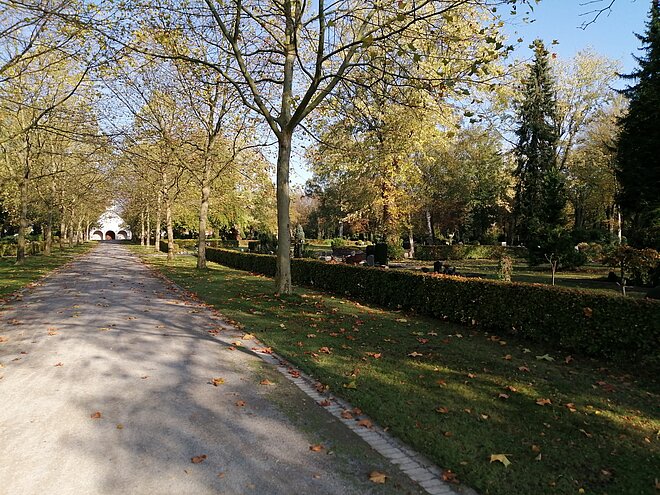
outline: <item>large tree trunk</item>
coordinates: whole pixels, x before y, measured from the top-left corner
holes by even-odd
[[[27,218],[28,200],[28,192],[29,168],[26,167],[26,169],[19,186],[20,200],[20,205],[19,214],[20,214],[18,235],[17,240],[17,247],[16,264],[23,264],[26,256],[26,239],[28,224]]]
[[[206,238],[207,220],[208,214],[210,193],[211,189],[208,180],[208,169],[205,173],[204,181],[202,182],[200,207],[199,212],[199,223],[198,248],[197,269],[204,269],[207,267],[206,260]]]
[[[155,227],[155,242],[154,246],[156,251],[160,251],[161,233],[161,228],[162,206],[162,192],[158,190],[157,199],[156,224]]]
[[[276,186],[277,206],[278,234],[278,244],[276,258],[276,292],[279,294],[290,294],[292,290],[290,259],[290,249],[291,241],[289,233],[290,231],[290,202],[289,175],[291,148],[292,134],[288,132],[282,132],[278,138],[279,143],[277,165],[277,182]]]

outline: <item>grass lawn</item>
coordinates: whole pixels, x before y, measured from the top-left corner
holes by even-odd
[[[90,250],[97,243],[88,243],[70,248],[65,248],[62,252],[58,246],[54,246],[51,256],[36,255],[26,257],[24,265],[19,266],[15,265],[15,257],[0,257],[0,298],[10,294],[37,280],[52,270],[61,266],[72,260],[76,256]]]
[[[660,422],[657,378],[633,367],[625,371],[579,356],[571,357],[552,349],[428,318],[388,311],[305,289],[285,297],[274,297],[272,280],[211,263],[208,271],[196,272],[194,257],[182,257],[169,264],[161,257],[145,257],[171,279],[195,293],[305,371],[374,418],[381,425],[452,473],[456,480],[484,494],[656,494],[660,473]],[[508,466],[499,461],[491,462],[491,455],[505,454]]]

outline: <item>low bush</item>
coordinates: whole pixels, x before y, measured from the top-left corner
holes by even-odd
[[[639,300],[535,284],[507,283],[498,281],[426,274],[323,262],[315,260],[293,259],[291,265],[294,283],[353,297],[362,301],[388,307],[401,308],[455,322],[471,325],[478,325],[496,332],[510,332],[535,341],[546,343],[589,355],[627,363],[635,361],[656,367],[660,365],[660,357],[657,350],[660,346],[660,303],[648,300]],[[234,268],[274,277],[276,266],[274,256],[250,254],[210,248],[207,253],[208,260]]]
[[[522,247],[518,247],[495,245],[462,245],[432,245],[431,246],[419,245],[415,247],[415,258],[428,261],[443,260],[484,259],[497,260],[505,255],[514,258],[526,258],[528,253],[526,248]]]
[[[345,247],[349,244],[348,243],[345,239],[341,238],[336,238],[332,239],[330,244],[332,249],[337,249]]]

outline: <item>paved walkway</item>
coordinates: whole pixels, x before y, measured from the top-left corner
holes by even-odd
[[[221,335],[232,332],[212,310],[183,297],[119,244],[102,243],[87,255],[52,276],[0,310],[0,495],[61,494],[317,494],[422,493],[418,488],[353,433],[258,358],[246,352],[228,350],[228,345],[207,331],[224,327]],[[385,485],[372,484],[366,477],[371,470],[385,471],[391,477]],[[310,445],[320,443],[326,447],[320,452],[310,451]],[[212,386],[211,378],[224,378],[224,384]],[[201,463],[190,462],[193,457],[206,455]],[[265,377],[276,384],[260,385]]]

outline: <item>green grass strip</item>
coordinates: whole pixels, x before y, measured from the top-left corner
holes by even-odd
[[[24,263],[21,265],[15,265],[15,257],[0,257],[0,298],[4,297],[38,280],[53,270],[71,261],[77,256],[90,250],[97,243],[87,243],[62,250],[58,247],[54,246],[51,256],[46,256],[42,254],[31,256],[27,256]]]

